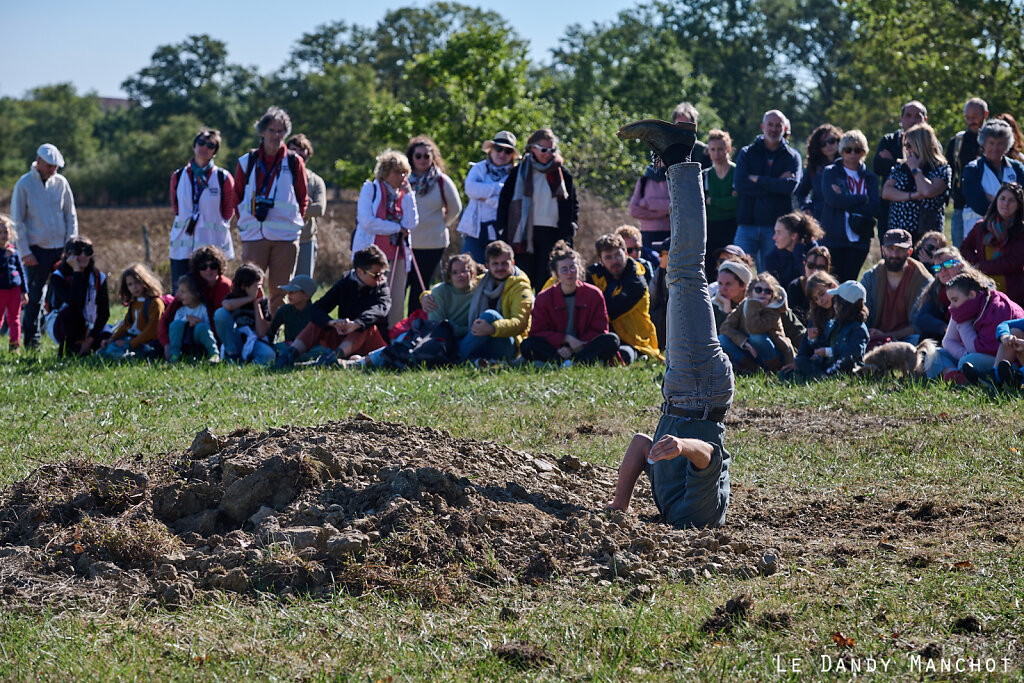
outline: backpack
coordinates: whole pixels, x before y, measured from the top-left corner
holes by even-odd
[[[455,359],[457,348],[456,338],[453,326],[448,320],[432,321],[416,317],[412,322],[409,331],[404,338],[391,342],[383,351],[381,357],[381,367],[401,370],[417,367],[431,368],[451,364]]]

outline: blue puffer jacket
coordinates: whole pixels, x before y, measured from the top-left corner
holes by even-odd
[[[878,177],[862,163],[858,171],[858,176],[865,181],[867,195],[853,195],[849,193],[846,173],[840,161],[825,168],[822,174],[822,184],[823,206],[820,222],[825,234],[821,244],[830,247],[839,247],[857,244],[866,248],[870,245],[871,234],[855,242],[851,242],[846,233],[846,213],[851,212],[877,217],[879,213],[880,198]],[[840,192],[836,192],[832,185],[840,187]]]
[[[734,176],[734,186],[738,196],[737,223],[741,225],[772,226],[779,217],[794,210],[792,197],[800,180],[802,171],[800,158],[797,152],[784,141],[774,153],[774,163],[768,164],[769,152],[763,141],[763,136],[758,136],[753,143],[742,148],[737,158]],[[795,177],[783,179],[779,177],[788,172],[793,173]],[[749,180],[750,175],[759,176],[756,183]]]

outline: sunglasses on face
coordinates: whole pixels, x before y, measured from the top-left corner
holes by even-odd
[[[815,271],[820,271],[829,269],[827,263],[822,262],[814,263],[808,262],[806,265],[807,269]]]
[[[641,248],[637,246],[638,247],[629,247],[626,249],[627,253],[632,255],[634,254],[638,254],[641,252]]]
[[[498,146],[494,146],[491,150],[499,154],[507,155],[511,155],[514,150],[512,149]]]
[[[364,270],[363,273],[375,280],[379,280],[383,279],[386,275],[386,271],[382,270],[376,272],[368,270]]]
[[[202,140],[198,140],[195,142],[195,146],[200,147],[205,147],[211,150],[217,150],[217,144],[210,141]]]
[[[413,155],[414,159],[419,160],[428,160],[432,158],[432,155],[429,153],[420,153],[418,152]]]
[[[205,271],[211,270],[215,271],[219,270],[219,265],[213,262],[210,262],[199,265],[198,268],[200,272]]]
[[[865,151],[863,147],[847,147],[842,150],[842,153],[847,154],[863,154]]]
[[[775,294],[770,286],[755,285],[752,291],[756,294]]]
[[[822,146],[832,145],[836,145],[840,142],[840,138],[836,137],[831,137],[821,142]]]
[[[553,154],[558,151],[558,147],[546,147],[536,144],[531,146],[539,152],[539,153],[546,154],[550,153]]]
[[[944,269],[951,269],[962,263],[956,259],[948,259],[940,264],[936,264],[931,267],[932,272],[937,274]]]
[[[75,256],[82,255],[93,256],[94,251],[92,246],[75,246],[70,249],[69,254]]]

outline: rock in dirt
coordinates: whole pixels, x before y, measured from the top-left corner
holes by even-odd
[[[205,458],[218,452],[223,448],[227,441],[214,435],[209,429],[205,429],[196,434],[188,451],[190,456],[194,459]]]

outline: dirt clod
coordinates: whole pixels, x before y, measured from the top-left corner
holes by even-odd
[[[951,630],[953,633],[964,634],[978,634],[983,632],[983,625],[978,617],[971,615],[967,615],[957,619],[953,624]]]
[[[541,649],[528,643],[516,641],[499,645],[494,651],[496,656],[514,666],[521,668],[539,668],[554,663],[553,658]]]
[[[753,602],[749,595],[741,594],[729,600],[722,606],[716,607],[714,613],[705,619],[701,625],[700,630],[707,633],[729,632],[737,624],[743,621],[748,613],[753,607]]]

